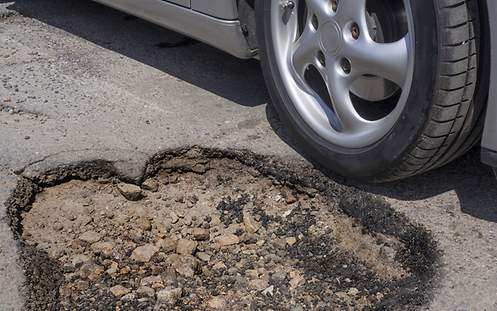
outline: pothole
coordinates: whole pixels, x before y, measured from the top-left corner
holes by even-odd
[[[430,234],[421,227],[410,223],[379,198],[336,184],[315,171],[289,165],[243,151],[225,151],[194,148],[167,152],[153,158],[148,165],[141,186],[124,183],[114,171],[111,163],[100,161],[55,168],[31,180],[22,179],[8,202],[12,225],[22,243],[21,254],[28,282],[27,309],[142,310],[404,310],[422,305],[429,299],[438,258],[437,248]]]

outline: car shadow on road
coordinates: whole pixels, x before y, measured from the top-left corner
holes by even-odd
[[[243,106],[253,107],[267,103],[267,94],[262,74],[258,61],[254,60],[240,60],[221,51],[207,45],[185,37],[177,33],[94,2],[89,0],[9,0],[15,2],[7,8],[24,16],[35,19],[129,58],[152,67],[176,78],[208,91]]]
[[[460,204],[462,212],[472,216],[486,221],[497,222],[497,180],[489,167],[481,163],[480,158],[480,149],[475,147],[469,153],[444,167],[430,172],[401,181],[379,185],[367,185],[363,187],[370,192],[386,195],[401,200],[423,200],[449,191],[453,191],[457,194]]]
[[[380,184],[365,184],[339,176],[323,168],[319,170],[340,183],[359,188],[368,192],[389,197],[403,201],[415,201],[428,199],[447,192],[454,191],[458,198],[462,212],[482,220],[497,223],[497,178],[489,167],[480,162],[480,148],[475,148],[462,157],[443,167],[427,173],[409,178],[404,180]],[[316,166],[320,167],[291,137],[281,122],[277,121],[276,114],[269,105],[267,111],[271,125],[278,136],[296,151]]]
[[[205,44],[186,40],[182,35],[87,0],[8,0],[15,1],[9,8],[23,15],[40,21],[147,65],[220,96],[240,105],[252,107],[265,104],[269,101],[264,81],[258,62],[254,60],[239,60]],[[463,212],[486,221],[497,222],[497,181],[489,168],[480,163],[478,150],[475,150],[455,162],[435,171],[399,182],[377,185],[363,185],[329,173],[328,175],[339,182],[355,186],[370,192],[387,196],[402,200],[423,200],[450,191],[456,191]],[[267,118],[271,126],[280,138],[305,158],[310,159],[306,154],[290,137],[269,104],[266,109]]]

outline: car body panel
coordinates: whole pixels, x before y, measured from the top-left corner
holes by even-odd
[[[224,19],[230,20],[234,20],[238,18],[238,12],[236,2],[236,0],[191,0],[191,8],[196,11],[204,13],[208,15]]]
[[[496,40],[497,32],[497,1],[493,0],[483,0],[486,1],[489,29],[490,36],[488,36],[490,41],[490,85],[489,89],[487,113],[482,143],[482,160],[486,163],[495,167],[497,167],[497,38]]]
[[[166,0],[169,2],[183,6],[189,8],[191,8],[191,0]]]
[[[194,38],[204,42],[233,55],[240,58],[251,58],[253,54],[243,33],[240,21],[235,19],[225,19],[202,13],[187,7],[170,2],[159,0],[95,0],[98,2],[136,16]],[[218,7],[226,5],[231,8],[235,0],[212,0]],[[210,13],[217,7],[212,6]],[[227,13],[219,9],[220,13]],[[173,0],[178,2],[183,0]]]
[[[206,14],[215,17],[227,20],[234,20],[238,18],[237,4],[236,0],[208,0],[210,1],[202,0],[165,0],[165,1],[180,5],[187,8],[191,8],[192,10]]]

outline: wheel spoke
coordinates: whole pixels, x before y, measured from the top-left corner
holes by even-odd
[[[319,46],[317,35],[310,27],[306,27],[300,38],[294,43],[292,47],[291,62],[294,69],[299,78],[303,81],[304,79],[305,72],[308,66],[312,64],[315,64],[316,56]]]
[[[348,44],[343,54],[349,58],[352,64],[352,75],[356,77],[367,74],[377,76],[389,80],[393,82],[402,88],[404,85],[408,70],[408,63],[409,55],[408,51],[409,41],[409,35],[400,40],[392,43],[377,43],[366,38]]]
[[[343,28],[347,24],[351,22],[355,22],[359,24],[361,28],[367,30],[366,13],[366,4],[367,0],[343,0],[339,2],[338,11],[335,18],[341,25]]]
[[[322,76],[326,83],[332,103],[333,109],[340,123],[338,127],[335,124],[334,128],[341,132],[353,133],[367,125],[367,121],[360,116],[353,105],[350,95],[350,87],[353,81],[350,77],[340,74],[335,67],[333,67],[320,70]]]
[[[330,7],[329,0],[306,0],[306,2],[309,12],[309,17],[313,14],[317,16],[319,21],[323,22],[327,20],[331,11],[330,12]]]

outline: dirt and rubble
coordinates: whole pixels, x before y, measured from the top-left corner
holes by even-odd
[[[297,169],[276,161],[240,151],[231,152],[194,148],[172,151],[156,156],[150,162],[140,185],[131,184],[113,173],[111,163],[96,162],[56,168],[31,180],[22,179],[9,202],[12,226],[22,243],[22,256],[29,285],[27,309],[74,310],[370,310],[406,310],[427,303],[436,273],[438,250],[430,234],[393,211],[383,200],[334,183],[316,172]]]

